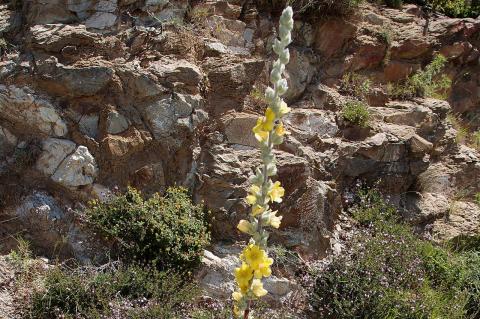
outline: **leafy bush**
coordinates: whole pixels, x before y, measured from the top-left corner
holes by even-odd
[[[161,311],[156,312],[156,318],[174,318],[177,306],[183,303],[191,301],[197,290],[190,284],[184,284],[180,275],[168,272],[161,272],[155,269],[149,269],[138,266],[121,266],[117,267],[110,265],[112,267],[88,268],[79,268],[72,270],[66,268],[54,267],[46,274],[44,290],[34,293],[29,312],[30,318],[44,319],[59,318],[101,318],[112,313],[112,306],[128,301],[133,304],[148,301],[161,304]],[[133,313],[140,310],[134,308],[127,311]]]
[[[476,18],[480,13],[480,2],[477,0],[467,1],[469,0],[429,0],[428,3],[432,6],[434,10],[439,11],[451,17],[471,17]]]
[[[104,203],[94,201],[87,213],[87,220],[108,239],[114,240],[119,249],[119,258],[126,262],[139,262],[145,264],[152,264],[163,269],[173,268],[177,269],[190,269],[199,263],[204,249],[209,243],[210,237],[207,227],[205,211],[203,205],[194,205],[188,196],[186,189],[180,188],[169,188],[163,198],[158,194],[145,201],[139,192],[130,187],[125,194],[114,197],[111,201]]]
[[[476,18],[480,13],[480,2],[477,0],[412,0],[408,0],[404,1],[400,0],[382,0],[386,5],[395,8],[399,8],[398,3],[400,3],[400,7],[402,2],[412,3],[423,6],[427,6],[436,11],[444,14],[450,17],[465,18],[469,17]]]
[[[364,0],[291,0],[256,0],[257,7],[261,10],[266,10],[275,12],[279,12],[288,5],[292,6],[295,13],[304,17],[314,19],[325,16],[342,16],[351,14]]]
[[[356,193],[355,203],[350,210],[354,219],[359,222],[363,226],[370,226],[374,225],[378,227],[385,224],[385,221],[393,221],[397,220],[398,216],[396,209],[385,202],[381,194],[377,191],[369,189],[361,189]]]
[[[326,269],[322,270],[316,279],[311,303],[321,318],[380,318],[403,318],[407,319],[426,318],[450,318],[467,319],[480,318],[480,255],[478,251],[459,252],[421,240],[415,236],[409,226],[398,221],[398,215],[394,209],[384,202],[378,192],[369,190],[358,193],[356,204],[351,209],[353,217],[358,221],[360,226],[351,241],[351,245],[344,255],[335,257]]]
[[[363,127],[367,127],[370,119],[370,113],[367,106],[364,102],[356,101],[350,101],[345,104],[342,110],[341,114],[343,119],[357,126]]]
[[[414,75],[408,77],[404,83],[391,86],[390,85],[389,94],[396,98],[406,99],[416,97],[430,97],[442,99],[446,99],[446,90],[450,88],[451,84],[451,81],[447,75],[439,75],[445,66],[447,59],[441,55],[436,55],[432,62],[429,64],[422,70],[417,71]]]

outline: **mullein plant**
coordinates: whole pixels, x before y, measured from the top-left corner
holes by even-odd
[[[237,227],[242,232],[251,236],[249,242],[240,255],[241,264],[234,273],[238,289],[233,293],[234,305],[234,313],[237,318],[249,318],[251,302],[266,295],[268,291],[264,289],[262,279],[270,276],[273,259],[268,257],[267,251],[268,227],[276,229],[280,227],[282,216],[277,216],[277,211],[273,211],[269,204],[282,202],[285,191],[280,182],[271,180],[277,173],[276,160],[272,149],[277,145],[281,144],[286,133],[281,118],[291,110],[280,96],[285,94],[288,88],[286,79],[282,77],[286,65],[289,61],[290,55],[287,47],[291,42],[291,32],[293,28],[293,12],[291,7],[287,7],[281,15],[279,29],[279,39],[275,39],[273,47],[274,52],[279,56],[275,62],[269,78],[273,86],[266,89],[265,96],[268,106],[264,115],[259,117],[253,131],[259,143],[262,165],[255,170],[255,175],[250,178],[251,186],[246,201],[251,207],[249,220],[241,220]]]

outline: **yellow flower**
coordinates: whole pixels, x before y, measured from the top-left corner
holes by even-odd
[[[240,220],[239,224],[237,225],[237,229],[244,233],[249,233],[251,231],[252,227],[251,223],[248,221],[244,220]]]
[[[281,221],[283,218],[283,216],[276,216],[275,213],[277,212],[274,212],[270,217],[268,224],[272,227],[278,229],[280,227]]]
[[[260,297],[264,296],[268,293],[267,290],[264,289],[261,280],[257,279],[254,279],[252,283],[252,291],[256,297]]]
[[[258,215],[263,213],[265,211],[265,207],[258,205],[254,205],[252,208],[252,216],[254,216],[254,217]]]
[[[264,258],[262,262],[261,264],[260,262],[258,269],[257,268],[254,272],[254,277],[258,279],[260,279],[263,277],[268,277],[270,276],[272,272],[270,267],[273,263],[273,259],[271,258]]]
[[[290,112],[291,108],[290,109],[284,101],[282,101],[280,105],[279,112],[279,117],[281,117],[285,115]]]
[[[264,142],[268,141],[269,133],[269,132],[264,130],[263,120],[262,118],[258,118],[256,126],[251,130],[255,133],[255,138],[260,142]]]
[[[273,130],[275,119],[276,121],[276,116],[274,111],[269,107],[266,111],[265,116],[263,123],[263,128],[265,131],[269,131]]]
[[[284,123],[280,123],[276,126],[275,130],[275,134],[278,136],[282,136],[285,135],[286,132],[284,127],[283,124]]]
[[[270,133],[273,129],[275,124],[276,116],[275,112],[270,108],[267,108],[266,112],[264,117],[259,117],[255,126],[252,130],[254,133],[257,140],[261,142],[265,142],[268,141],[269,131]]]
[[[281,203],[282,201],[282,197],[284,196],[285,192],[284,188],[279,185],[281,185],[279,181],[276,181],[268,193],[268,197],[269,196],[271,201],[274,202]]]
[[[243,298],[243,294],[241,292],[237,291],[236,291],[232,293],[232,298],[237,302],[238,302]]]
[[[260,187],[256,185],[252,185],[250,189],[250,193],[246,198],[247,203],[251,205],[255,204],[257,200],[257,195],[258,195],[260,191]]]
[[[241,292],[244,294],[248,291],[250,282],[253,276],[253,269],[247,264],[242,262],[242,266],[235,269],[235,276],[236,280]]]
[[[238,319],[242,314],[238,306],[236,305],[234,305],[233,310],[234,314]]]

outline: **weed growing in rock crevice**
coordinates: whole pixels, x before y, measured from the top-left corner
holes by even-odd
[[[367,105],[363,102],[359,101],[348,101],[342,109],[341,114],[343,119],[352,124],[364,128],[368,127],[369,122],[370,118],[370,112]]]
[[[417,71],[415,74],[409,77],[402,83],[390,84],[388,88],[389,94],[391,97],[399,99],[408,99],[416,97],[430,97],[440,99],[445,99],[447,91],[451,85],[451,79],[446,75],[441,73],[447,63],[447,59],[441,55],[436,55],[432,61],[422,70]]]

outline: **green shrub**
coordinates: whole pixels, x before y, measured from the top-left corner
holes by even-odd
[[[145,264],[152,264],[163,269],[173,268],[177,270],[182,269],[191,269],[199,264],[204,249],[209,243],[210,237],[207,226],[205,211],[203,205],[193,205],[185,188],[169,188],[163,198],[158,194],[145,201],[139,192],[130,187],[125,194],[114,197],[111,201],[104,203],[94,201],[87,213],[87,220],[108,239],[114,240],[119,249],[119,258],[126,262],[139,262]]]
[[[357,192],[356,197],[356,202],[350,210],[353,217],[356,220],[363,226],[369,226],[374,225],[379,227],[387,222],[398,220],[398,215],[396,209],[385,202],[381,194],[377,191],[370,189],[362,189]]]
[[[373,236],[369,234],[363,234],[356,237],[353,246],[346,256],[335,259],[322,273],[316,280],[313,304],[322,318],[412,318],[418,307],[417,295],[413,293],[421,290],[424,271],[421,266],[421,261],[415,249],[415,242],[412,236],[394,235],[382,232]],[[404,316],[387,316],[393,311]]]
[[[428,2],[431,4],[434,10],[439,11],[451,17],[471,17],[476,18],[480,13],[480,2],[477,0],[467,1],[469,0],[429,0]]]
[[[133,303],[148,300],[162,305],[161,309],[163,316],[157,311],[157,318],[174,318],[179,305],[186,302],[190,302],[198,291],[193,285],[184,283],[180,275],[169,272],[161,272],[153,268],[149,269],[134,265],[128,266],[91,268],[77,268],[73,270],[59,267],[54,267],[46,274],[44,290],[34,293],[28,317],[37,319],[66,318],[103,318],[111,313],[115,304],[129,301]],[[139,310],[134,308],[126,311],[134,313]]]
[[[311,301],[312,306],[321,318],[369,318],[373,319],[396,318],[412,319],[443,318],[469,319],[480,318],[480,252],[471,249],[464,252],[459,251],[460,244],[453,250],[416,238],[409,226],[400,222],[394,208],[385,203],[378,192],[369,190],[359,192],[355,204],[351,208],[352,216],[359,222],[360,228],[354,233],[346,252],[342,255],[334,257],[332,262],[317,275]],[[477,240],[469,241],[469,247],[479,247]]]
[[[364,102],[356,101],[350,101],[346,103],[341,112],[343,119],[357,126],[362,127],[367,127],[370,119],[370,113],[367,106]]]
[[[440,76],[441,72],[445,66],[447,59],[441,55],[436,55],[432,62],[429,64],[422,70],[417,71],[414,75],[408,77],[404,83],[391,86],[389,94],[396,98],[406,99],[416,97],[429,97],[441,99],[446,99],[446,91],[451,87],[451,81],[448,76],[444,74]]]
[[[352,14],[359,4],[363,3],[365,0],[257,0],[256,4],[260,11],[281,12],[287,5],[291,5],[295,13],[303,17],[313,19],[328,16],[343,16]]]

